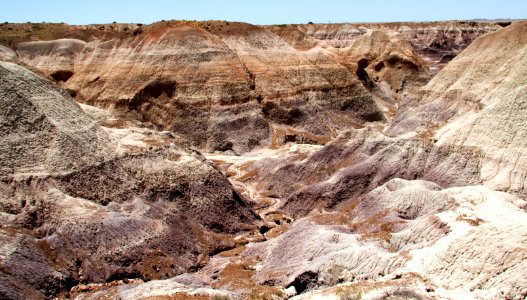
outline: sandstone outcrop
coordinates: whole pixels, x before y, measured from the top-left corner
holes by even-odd
[[[381,121],[385,118],[368,92],[354,74],[337,61],[331,53],[319,48],[304,52],[296,50],[273,33],[258,27],[246,24],[240,24],[237,30],[231,30],[215,32],[239,57],[254,83],[254,90],[260,100],[262,111],[272,129],[272,138],[288,139],[299,142],[316,143],[328,139],[338,131],[368,121]],[[284,129],[291,128],[300,132],[289,137],[279,135]]]
[[[237,243],[227,234],[255,230],[258,218],[232,188],[228,180],[196,151],[186,150],[176,146],[170,134],[162,134],[142,129],[110,129],[101,127],[86,115],[67,93],[22,67],[9,63],[0,63],[0,100],[4,108],[1,118],[2,135],[0,140],[1,156],[0,210],[1,228],[0,294],[6,299],[43,299],[65,291],[80,282],[101,282],[134,277],[149,279],[164,278],[183,273],[202,264],[211,253],[234,247]]]
[[[431,76],[426,62],[418,56],[407,37],[393,30],[385,28],[379,29],[372,29],[363,27],[357,28],[350,25],[339,25],[339,33],[332,34],[328,33],[323,34],[325,25],[307,25],[307,29],[293,25],[285,27],[276,26],[267,28],[280,36],[291,45],[301,50],[307,51],[316,48],[323,48],[335,55],[336,60],[350,70],[374,96],[378,104],[385,109],[385,113],[392,115],[396,108],[396,103],[402,99],[404,93],[425,84],[430,80]],[[304,41],[306,45],[302,46],[300,41]],[[320,31],[314,32],[315,28]]]
[[[403,98],[405,94],[411,93],[416,89],[426,84],[431,78],[426,62],[417,55],[409,41],[402,35],[394,31],[386,30],[369,30],[348,47],[333,50],[344,60],[346,65],[351,66],[352,70],[377,99],[381,100],[380,106],[387,107],[387,114],[395,112],[397,105]]]
[[[352,128],[369,121],[381,121],[393,114],[404,94],[427,83],[430,78],[426,63],[416,53],[433,44],[445,51],[459,51],[479,35],[495,30],[499,25],[465,24],[461,23],[411,24],[411,28],[403,24],[369,24],[362,26],[347,24],[324,25],[319,24],[259,27],[241,23],[217,22],[185,23],[169,21],[135,28],[134,35],[124,33],[121,26],[112,34],[93,33],[86,41],[71,39],[17,43],[16,48],[22,61],[55,80],[79,101],[105,108],[110,108],[161,129],[173,131],[197,147],[209,151],[233,151],[239,154],[261,146],[274,146],[293,141],[323,144],[335,136],[338,131]],[[94,29],[85,27],[77,29],[86,34]],[[63,36],[72,36],[67,30]]]
[[[447,22],[443,23],[439,22],[428,27],[422,26],[402,26],[397,30],[411,41],[418,54],[429,62],[432,73],[436,74],[450,61],[474,41],[478,37],[498,30],[507,25],[503,23],[477,22],[459,21],[461,22]]]
[[[24,57],[27,64],[43,72],[46,77],[50,77],[57,82],[66,82],[74,73],[74,60],[78,52],[83,51],[86,46],[86,42],[75,39],[58,39],[60,40],[48,41],[40,41],[21,43],[17,45],[17,51],[20,56]]]
[[[309,153],[294,152],[257,162],[248,168],[246,177],[255,182],[260,193],[280,200],[282,211],[298,218],[285,233],[274,239],[247,247],[242,257],[257,259],[259,268],[252,278],[262,284],[271,282],[286,289],[293,287],[296,293],[306,293],[298,299],[315,299],[320,296],[337,297],[344,295],[374,297],[381,295],[425,297],[492,299],[499,298],[522,299],[526,294],[525,285],[515,272],[525,269],[525,213],[523,159],[525,147],[520,133],[524,131],[525,121],[521,118],[525,92],[526,22],[520,22],[478,39],[415,95],[404,99],[392,126],[383,133],[373,126],[346,131],[320,150]],[[335,285],[340,282],[352,282],[324,290],[314,291],[322,286]],[[412,286],[409,290],[401,289],[401,285]]]

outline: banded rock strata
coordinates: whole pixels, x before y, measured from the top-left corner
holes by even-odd
[[[57,81],[79,101],[101,107],[110,108],[155,126],[175,132],[199,148],[209,150],[232,150],[236,153],[242,153],[259,146],[279,145],[289,140],[323,144],[342,130],[355,127],[369,121],[381,121],[391,116],[405,93],[425,84],[431,78],[425,62],[417,55],[405,36],[394,30],[366,30],[353,39],[353,43],[340,48],[318,45],[300,50],[294,47],[286,34],[269,27],[259,27],[241,23],[218,22],[200,23],[163,22],[141,27],[142,32],[135,36],[110,40],[94,40],[86,42],[72,39],[20,43],[15,46],[22,61]],[[308,33],[299,31],[308,38]],[[227,113],[231,118],[223,118]]]
[[[281,210],[299,219],[281,237],[249,247],[243,255],[261,258],[259,272],[253,276],[262,283],[271,282],[304,293],[299,299],[312,299],[363,295],[367,297],[400,296],[425,298],[523,299],[527,292],[517,273],[525,268],[525,199],[523,158],[525,153],[522,134],[524,130],[523,108],[525,83],[526,22],[519,22],[497,32],[479,38],[416,94],[406,98],[399,108],[391,126],[382,132],[373,126],[347,131],[315,153],[295,153],[257,162],[248,171],[261,193],[281,199]],[[334,286],[328,289],[317,291],[320,287]]]
[[[0,120],[2,131],[0,143],[2,165],[0,175],[0,240],[0,293],[3,299],[46,299],[66,291],[80,282],[103,282],[123,278],[140,278],[149,279],[164,278],[186,272],[203,264],[210,254],[237,246],[229,234],[256,231],[258,218],[232,188],[227,179],[197,152],[177,147],[171,135],[131,128],[116,130],[101,127],[86,115],[66,92],[18,65],[2,62],[0,66],[0,101],[3,108]]]
[[[1,58],[25,64],[57,82],[64,91],[15,64],[1,63],[3,107],[2,131],[1,202],[0,292],[11,298],[49,298],[61,292],[78,299],[179,297],[206,298],[346,299],[351,298],[469,299],[526,298],[526,226],[524,117],[527,23],[499,24],[460,23],[351,25],[299,25],[256,27],[248,24],[221,22],[161,22],[110,39],[97,36],[83,40],[73,39],[19,43],[15,52],[1,48]],[[416,52],[445,51],[447,65],[432,78],[429,57],[419,57]],[[187,144],[222,153],[207,154],[215,166]],[[87,105],[77,106],[67,92],[80,101],[111,109],[113,113]],[[474,38],[474,42],[452,61],[447,62]],[[258,147],[264,148],[233,157],[231,151],[240,154]]]
[[[269,29],[282,36],[293,45],[301,49],[305,49],[317,45],[324,47],[345,48],[350,46],[366,33],[373,30],[398,32],[408,39],[417,53],[427,61],[434,75],[454,57],[478,37],[510,25],[510,22],[481,22],[459,21],[441,22],[407,23],[402,22],[386,23],[342,24],[316,24],[280,26],[269,26]]]

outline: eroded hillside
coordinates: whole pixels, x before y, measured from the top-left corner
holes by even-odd
[[[0,35],[6,46],[0,47],[1,156],[0,175],[0,296],[7,299],[42,299],[60,297],[83,299],[404,299],[524,299],[527,295],[527,261],[525,109],[527,82],[527,22],[497,23],[455,22],[369,24],[324,24],[257,26],[243,23],[162,21],[151,25],[123,24],[72,26],[61,24],[2,24]]]
[[[114,24],[110,25],[70,27],[58,24],[40,24],[39,31],[30,28],[25,42],[18,42],[13,46],[22,62],[57,82],[71,93],[77,101],[116,111],[125,118],[136,119],[156,128],[172,131],[180,135],[192,145],[209,151],[230,150],[240,154],[259,146],[280,145],[289,140],[322,144],[335,137],[338,131],[359,126],[365,122],[382,121],[391,117],[405,93],[426,84],[431,77],[427,62],[418,55],[422,44],[443,43],[445,51],[452,48],[461,49],[477,36],[495,30],[501,26],[493,24],[437,23],[414,25],[412,30],[405,24],[373,25],[369,28],[350,25],[315,25],[275,27],[259,27],[241,23],[223,22],[186,22],[167,21],[145,26]],[[296,32],[309,46],[299,48],[291,38],[291,31]],[[68,39],[34,42],[30,40],[61,36]],[[19,31],[30,25],[25,24],[16,26],[4,25]]]

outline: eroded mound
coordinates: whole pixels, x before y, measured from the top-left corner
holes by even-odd
[[[210,255],[238,245],[229,235],[244,230],[250,235],[252,229],[257,233],[255,222],[258,218],[233,189],[229,181],[197,152],[178,148],[170,136],[138,129],[113,130],[102,128],[85,114],[69,95],[52,84],[19,66],[0,62],[1,96],[4,112],[1,116],[2,132],[0,146],[2,150],[2,169],[0,187],[1,250],[0,293],[4,299],[40,299],[53,297],[79,283],[103,282],[124,278],[154,279],[170,277],[200,267]]]
[[[102,161],[114,151],[107,133],[97,126],[94,121],[84,114],[79,106],[61,89],[46,80],[36,76],[24,68],[10,63],[0,63],[0,75],[3,79],[0,83],[0,100],[3,108],[0,116],[2,133],[0,146],[2,163],[0,171],[0,177],[26,173],[29,175],[42,173],[46,174],[82,168]]]

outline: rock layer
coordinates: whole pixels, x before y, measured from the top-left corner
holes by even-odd
[[[283,234],[275,239],[248,247],[242,256],[259,259],[260,270],[252,277],[262,284],[269,282],[306,294],[302,299],[324,295],[328,297],[342,296],[343,289],[373,297],[377,295],[400,295],[400,285],[412,274],[420,274],[411,291],[420,297],[495,299],[500,298],[522,299],[527,292],[522,281],[515,272],[525,267],[525,213],[523,160],[525,149],[520,133],[524,131],[523,109],[525,80],[526,29],[527,23],[519,22],[497,32],[479,38],[418,93],[403,100],[392,126],[382,133],[372,126],[347,131],[315,153],[306,155],[298,153],[261,161],[247,171],[261,193],[280,199],[283,211],[299,219]],[[352,283],[324,291],[308,292],[321,286],[333,285],[342,281]],[[497,258],[494,253],[505,253]]]
[[[412,95],[406,98],[399,109],[392,125],[384,135],[374,128],[354,129],[342,134],[318,152],[299,161],[289,159],[267,162],[255,167],[255,174],[261,175],[262,190],[286,199],[284,207],[295,213],[305,214],[318,205],[329,207],[351,200],[394,177],[409,179],[424,179],[435,182],[445,187],[483,183],[494,189],[509,191],[520,196],[525,194],[524,183],[526,176],[523,171],[523,140],[520,133],[526,125],[522,118],[525,83],[525,64],[520,63],[525,57],[525,22],[519,22],[498,32],[480,38],[442,71],[416,95]]]
[[[498,29],[496,24],[435,23],[429,24],[366,24],[368,28],[355,25],[300,25],[259,27],[241,23],[217,22],[185,23],[177,22],[161,22],[149,26],[135,27],[134,35],[128,35],[119,27],[114,34],[91,35],[90,42],[70,39],[42,42],[29,42],[16,44],[18,53],[24,62],[56,80],[81,102],[113,109],[161,129],[170,130],[180,135],[194,146],[209,151],[233,151],[239,154],[260,146],[276,146],[288,141],[296,141],[323,144],[336,135],[337,131],[352,128],[369,121],[381,121],[392,115],[403,95],[425,84],[430,78],[426,62],[420,59],[414,50],[423,53],[434,47],[438,51],[449,51],[449,59],[480,35]],[[92,28],[79,28],[79,32],[91,32]],[[119,37],[111,41],[103,37]],[[96,36],[104,40],[92,40]]]
[[[398,32],[408,39],[417,53],[428,62],[433,74],[437,74],[447,63],[479,36],[498,30],[511,24],[507,22],[480,22],[458,21],[447,21],[443,22],[403,23],[402,22],[386,23],[344,24],[319,24],[276,26],[267,27],[281,36],[297,48],[306,50],[316,45],[324,47],[345,48],[350,46],[362,36],[372,30],[391,31]]]
[[[283,143],[289,140],[314,143],[325,143],[338,131],[368,122],[385,120],[384,116],[367,89],[370,83],[361,73],[365,66],[356,67],[364,57],[317,48],[306,51],[300,51],[292,47],[277,35],[263,28],[241,23],[212,22],[208,25],[176,22],[161,22],[146,27],[135,37],[86,43],[76,40],[64,40],[20,43],[17,47],[18,53],[23,61],[56,80],[81,102],[114,109],[131,117],[177,133],[197,147],[211,151],[216,150],[242,153],[256,147]],[[380,76],[395,94],[402,84],[421,85],[428,80],[426,68],[408,44],[403,52],[396,52],[397,43],[391,43],[392,47],[382,47],[382,51],[362,53],[372,59],[387,59],[394,70],[406,66],[405,62],[411,62],[410,68],[418,75],[409,78],[407,72],[398,72],[387,67]],[[388,91],[386,97],[392,99],[392,91]],[[283,131],[293,131],[288,138]]]
[[[525,143],[521,133],[525,132],[524,114],[525,110],[527,81],[526,82],[527,23],[518,22],[496,33],[487,35],[478,39],[431,81],[427,86],[423,87],[420,96],[409,97],[406,104],[399,110],[392,126],[387,132],[393,135],[404,133],[411,130],[434,135],[438,146],[448,145],[473,149],[482,153],[484,157],[481,163],[481,180],[487,185],[495,189],[512,191],[525,196],[525,182],[527,175],[524,170],[527,163],[525,159]]]
[[[185,272],[202,264],[210,254],[237,245],[227,234],[254,229],[258,218],[232,188],[227,179],[197,152],[178,148],[169,136],[138,129],[113,130],[102,128],[87,116],[69,95],[52,84],[19,66],[8,63],[0,63],[0,82],[1,99],[5,112],[0,118],[3,129],[0,143],[2,167],[0,186],[1,250],[0,293],[4,299],[40,299],[54,296],[80,282],[100,282],[133,277],[149,279],[164,278]]]

